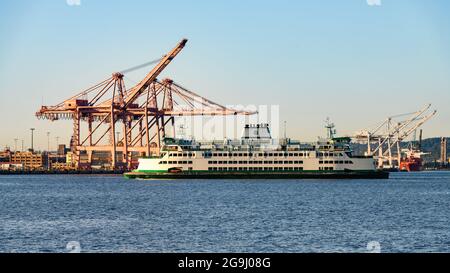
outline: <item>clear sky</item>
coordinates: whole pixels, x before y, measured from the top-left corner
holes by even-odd
[[[3,0],[0,12],[0,149],[7,145],[14,148],[14,138],[24,139],[26,148],[30,145],[29,128],[36,127],[36,147],[45,149],[47,145],[46,131],[50,131],[52,144],[58,135],[61,143],[68,143],[71,133],[71,123],[67,121],[50,122],[37,120],[34,115],[42,103],[49,105],[55,104],[83,89],[108,77],[112,72],[130,67],[159,57],[170,49],[183,37],[190,39],[187,47],[165,71],[162,76],[169,76],[188,88],[222,104],[280,105],[280,119],[288,122],[288,136],[304,140],[314,140],[316,136],[324,134],[323,122],[326,117],[332,117],[340,134],[348,134],[376,123],[393,114],[415,111],[430,102],[440,113],[424,127],[424,137],[450,135],[450,0],[381,0],[380,5],[369,5],[366,0],[285,0],[161,1],[131,1],[81,0],[79,5],[69,5],[77,0]],[[144,76],[145,70],[129,76],[137,81]]]

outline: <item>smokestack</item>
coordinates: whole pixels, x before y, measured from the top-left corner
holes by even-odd
[[[418,148],[420,152],[422,148],[422,141],[423,131],[421,128],[419,135],[419,143]]]

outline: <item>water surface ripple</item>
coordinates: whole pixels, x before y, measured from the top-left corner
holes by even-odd
[[[375,241],[380,243],[382,252],[450,252],[450,172],[425,172],[421,173],[394,173],[389,180],[192,180],[171,181],[128,180],[115,176],[0,176],[0,252],[66,252],[66,244],[71,241],[79,241],[83,252],[366,252],[368,242]]]

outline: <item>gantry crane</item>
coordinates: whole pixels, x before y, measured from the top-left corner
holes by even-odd
[[[354,138],[357,142],[367,144],[367,150],[366,155],[375,156],[378,160],[378,168],[393,168],[398,167],[401,159],[401,149],[400,144],[409,136],[434,116],[435,116],[437,112],[436,110],[430,111],[431,105],[430,103],[420,110],[415,112],[391,116],[387,118],[382,122],[371,129],[366,129],[362,130],[355,135]],[[398,120],[400,118],[403,120]]]
[[[257,112],[242,111],[231,109],[216,103],[188,90],[170,79],[158,80],[157,78],[186,45],[188,39],[184,39],[166,55],[162,57],[154,68],[136,86],[126,90],[123,73],[113,73],[111,77],[54,106],[44,106],[35,114],[38,118],[54,121],[62,119],[73,119],[73,133],[71,144],[75,165],[79,168],[90,168],[92,161],[93,152],[110,152],[111,169],[132,169],[132,153],[142,156],[149,156],[158,155],[161,147],[161,142],[166,136],[166,127],[171,126],[173,130],[171,137],[175,137],[175,116],[236,115],[251,115]],[[81,153],[88,155],[86,162],[81,163]],[[122,127],[122,137],[119,136],[119,127],[120,122]],[[83,124],[87,124],[87,129],[82,129]],[[117,158],[120,151],[122,158]]]

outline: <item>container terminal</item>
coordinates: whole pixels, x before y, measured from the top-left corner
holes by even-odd
[[[42,106],[36,114],[36,118],[50,121],[71,120],[73,133],[70,142],[70,147],[60,146],[56,154],[47,152],[37,154],[31,147],[30,151],[10,152],[9,160],[1,164],[3,170],[11,169],[76,171],[108,170],[112,172],[123,172],[135,170],[142,170],[141,166],[145,160],[153,158],[163,158],[171,155],[164,150],[170,147],[168,140],[183,141],[176,137],[175,119],[179,117],[196,116],[222,116],[253,115],[257,113],[229,108],[212,101],[188,89],[171,79],[158,80],[158,76],[179,54],[187,43],[187,39],[182,39],[174,48],[161,58],[147,64],[156,64],[150,72],[138,83],[130,88],[125,87],[124,74],[143,67],[142,65],[120,72],[115,72],[108,78],[84,90],[54,106]],[[286,159],[274,158],[270,160],[255,160],[259,162],[284,162],[279,166],[272,165],[260,166],[226,166],[233,171],[246,168],[247,171],[263,170],[282,171],[346,171],[368,169],[364,167],[349,166],[350,156],[356,157],[348,147],[351,140],[360,144],[365,143],[367,150],[360,156],[361,160],[370,158],[375,161],[375,169],[402,169],[415,170],[414,164],[407,164],[408,160],[413,160],[414,156],[422,154],[417,149],[406,158],[406,151],[400,149],[400,144],[421,126],[435,115],[437,111],[427,112],[431,105],[427,105],[424,109],[411,113],[399,115],[395,117],[405,117],[404,121],[393,124],[394,117],[390,117],[374,129],[365,129],[349,137],[335,139],[329,134],[327,139],[323,139],[308,148],[317,159],[323,154],[320,150],[324,147],[342,149],[343,153],[335,153],[349,158],[325,160],[316,160],[316,167],[307,167],[307,160],[289,156],[288,149],[295,149],[299,151],[306,147],[296,147],[295,142],[277,146],[255,143],[250,148],[243,146],[245,143],[215,147],[214,149],[256,150],[251,154],[260,155],[270,154],[269,150],[285,150],[283,155]],[[190,149],[196,149],[205,155],[198,143],[191,143]],[[205,169],[211,171],[226,167],[213,165]],[[238,157],[228,161],[238,162],[251,161],[240,158],[238,153]],[[303,162],[284,167],[285,162]],[[330,163],[319,167],[319,161]],[[298,156],[309,155],[305,152],[298,152]],[[220,160],[210,159],[205,162],[219,162]],[[177,168],[168,166],[172,173]],[[281,143],[289,140],[271,140]],[[189,167],[181,170],[189,171]]]

